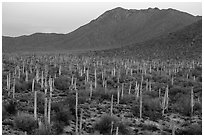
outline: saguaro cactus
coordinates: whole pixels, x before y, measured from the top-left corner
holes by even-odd
[[[142,117],[142,88],[143,78],[143,74],[142,76],[140,90],[140,120]]]
[[[123,100],[124,92],[124,83],[122,83],[122,86],[121,97]]]
[[[95,68],[95,90],[97,87],[97,73]]]
[[[119,104],[120,98],[120,91],[119,86],[118,84],[117,93],[117,104]]]
[[[45,98],[44,101],[45,99],[44,103],[45,101],[44,108],[44,113],[45,123],[47,126],[47,78],[45,76],[45,91],[44,89],[45,93],[44,91]]]
[[[90,101],[92,97],[93,88],[92,83],[93,82],[90,82]]]
[[[50,126],[50,121],[51,107],[51,101],[53,89],[53,86],[52,81],[53,83],[51,76],[49,79],[50,93],[50,95],[48,103],[48,123]]]
[[[194,94],[193,90],[193,86],[191,89],[191,116],[193,116],[194,103],[194,95],[192,94]]]
[[[35,91],[34,86],[34,82],[35,82],[33,78],[32,87],[32,93],[34,93],[34,117],[36,121],[37,119],[37,91]]]
[[[168,85],[167,85],[164,97],[162,105],[163,111],[162,109],[162,113],[164,116],[164,112],[167,108],[168,110],[168,103],[169,99],[168,94]]]
[[[110,111],[112,117],[113,114],[113,94],[111,97],[111,108]]]
[[[16,84],[15,80],[16,81],[14,76],[13,87],[13,98],[15,98],[15,82]]]
[[[78,133],[78,91],[76,89],[76,100],[75,109],[76,119],[75,130],[77,136]]]

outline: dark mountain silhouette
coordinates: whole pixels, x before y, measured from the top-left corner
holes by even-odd
[[[172,9],[165,9],[161,10],[157,8],[152,8],[141,10],[135,10],[131,9],[129,10],[118,7],[114,9],[107,11],[96,19],[70,33],[66,34],[60,34],[50,33],[52,34],[44,33],[36,33],[28,36],[12,37],[2,37],[3,52],[14,51],[54,51],[81,50],[97,50],[117,48],[131,44],[143,42],[151,39],[156,37],[164,35],[182,28],[195,22],[199,20],[202,17],[197,17],[183,12]]]
[[[89,53],[90,55],[109,56],[124,57],[142,59],[192,59],[196,59],[201,60],[202,58],[202,20],[200,20],[196,22],[172,33],[167,34],[163,36],[146,41],[142,43],[137,44],[133,44],[125,47],[114,49],[108,50],[94,51]]]

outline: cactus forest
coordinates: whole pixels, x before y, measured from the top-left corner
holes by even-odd
[[[2,134],[23,135],[114,135],[177,135],[202,134],[202,62],[195,60],[171,60],[167,61],[157,60],[148,60],[102,56],[83,54],[11,54],[3,53],[2,58]]]

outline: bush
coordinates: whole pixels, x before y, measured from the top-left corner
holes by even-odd
[[[69,109],[70,108],[66,108],[64,107],[62,108],[58,110],[60,111],[55,112],[54,117],[55,121],[57,121],[61,123],[65,123],[63,124],[68,125],[70,124],[70,120],[73,118]]]
[[[70,86],[70,82],[69,78],[68,78],[64,76],[61,76],[55,79],[55,83],[54,84],[56,89],[61,90],[68,90]]]
[[[70,110],[70,108],[68,104],[66,104],[66,105],[61,102],[57,103],[53,103],[52,106],[52,110],[54,110],[54,112],[53,119],[58,122],[63,123],[67,125],[68,125],[71,119],[73,119],[73,116]]]
[[[17,102],[13,100],[9,100],[7,103],[3,104],[3,107],[7,113],[11,115],[15,115],[16,114],[18,110],[17,109]]]
[[[44,102],[45,94],[43,92],[37,92],[37,111],[38,113],[44,114],[44,104],[45,102]],[[33,100],[33,101],[35,101]],[[33,103],[34,103],[34,102]]]
[[[173,111],[180,113],[186,116],[190,116],[191,112],[191,108],[190,105],[191,101],[190,100],[190,96],[188,95],[182,95],[184,96],[180,96],[176,102],[177,103],[174,103],[172,107],[173,109]]]
[[[64,127],[65,126],[63,122],[55,122],[52,127],[52,131],[56,134],[58,135],[63,133]]]
[[[161,102],[159,98],[153,98],[147,95],[144,95],[143,98],[143,103],[142,110],[143,116],[149,117],[151,120],[155,120],[163,118],[162,117],[162,113]],[[131,111],[132,112],[134,116],[139,117],[140,105],[139,101],[138,99],[134,106],[132,106]]]
[[[177,134],[182,135],[202,135],[202,125],[197,124],[193,124],[189,126],[182,130],[178,131],[177,130]]]
[[[150,117],[149,118],[152,120],[156,120],[161,118],[162,116],[161,110],[162,112],[161,103],[161,102],[159,98],[152,98],[148,96],[146,98],[144,95],[143,102],[143,110],[144,114],[143,112],[144,116]]]
[[[112,94],[115,101],[117,98],[117,90],[107,90],[105,93],[105,89],[101,88],[99,88],[94,92],[93,93],[93,98],[94,98],[100,101],[107,100],[109,100],[110,101],[112,96]]]
[[[202,103],[200,103],[197,101],[195,101],[194,108],[194,112],[200,115],[202,115]]]
[[[23,81],[16,81],[15,88],[15,92],[19,93],[23,91],[30,90],[31,92],[32,88],[32,80],[31,80],[27,82]],[[40,85],[35,83],[35,89],[38,88],[39,90]]]
[[[135,98],[135,96],[126,94],[123,96],[124,97],[120,99],[120,104],[128,104],[132,102]]]
[[[115,134],[117,126],[119,129],[119,134],[130,134],[129,130],[125,124],[121,122],[118,121],[120,120],[116,117],[115,116],[103,115],[99,121],[95,123],[94,127],[94,131],[95,130],[99,131],[100,134],[110,135],[111,133],[111,125],[113,121],[113,133],[111,134]]]
[[[174,103],[174,102],[178,101],[179,98],[187,93],[186,90],[188,89],[178,86],[174,87],[169,89],[169,96],[170,100]]]
[[[8,115],[6,110],[4,106],[2,106],[2,121],[7,118],[7,114]]]
[[[51,130],[50,132],[51,129],[44,127],[46,126],[42,123],[41,127],[39,127],[39,128],[35,130],[34,134],[37,135],[52,135]]]
[[[15,117],[14,120],[14,124],[16,128],[21,130],[25,132],[25,131],[30,134],[30,133],[34,132],[32,131],[38,127],[38,123],[34,118],[32,115],[25,113],[21,113]]]

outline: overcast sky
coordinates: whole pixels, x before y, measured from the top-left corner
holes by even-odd
[[[167,2],[163,3],[136,3],[138,2],[132,3],[91,3],[40,3],[13,3],[5,3],[5,1],[2,5],[2,34],[5,36],[12,36],[29,35],[37,32],[56,33],[67,33],[72,31],[83,25],[88,24],[91,20],[95,19],[103,13],[108,10],[118,7],[129,9],[146,9],[150,7],[155,8],[153,7],[157,7],[160,9],[164,9],[171,8],[186,12],[196,16],[197,15],[202,15],[202,4],[197,2],[193,3],[171,3]]]

